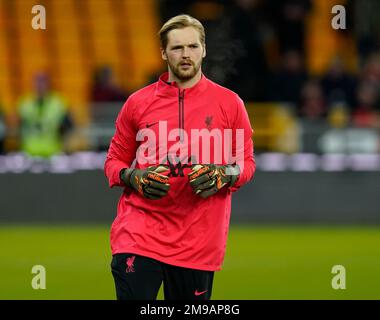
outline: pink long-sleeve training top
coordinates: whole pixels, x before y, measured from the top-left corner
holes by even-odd
[[[216,271],[221,269],[225,253],[231,210],[231,199],[232,193],[251,180],[255,171],[255,163],[252,137],[253,131],[243,102],[237,94],[211,81],[204,76],[191,88],[183,89],[178,88],[175,82],[168,83],[168,73],[164,73],[156,82],[141,89],[130,96],[122,108],[116,120],[116,130],[110,144],[105,164],[105,171],[110,187],[119,186],[124,188],[117,207],[117,215],[111,227],[111,244],[112,254],[123,253],[132,253],[152,258],[162,262],[177,266],[202,270]],[[201,163],[229,164],[233,162],[237,163],[241,170],[238,181],[231,187],[224,187],[215,194],[205,199],[194,193],[188,181],[187,175],[191,170],[191,164]],[[131,167],[144,168],[161,163],[169,166],[170,170],[164,174],[169,176],[170,189],[168,195],[158,200],[149,200],[124,185],[120,178],[120,170]]]

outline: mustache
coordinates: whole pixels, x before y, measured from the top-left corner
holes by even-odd
[[[178,64],[179,67],[180,65],[185,63],[188,64],[192,64],[190,65],[194,66],[194,62],[190,60],[183,60],[185,61],[180,61]]]

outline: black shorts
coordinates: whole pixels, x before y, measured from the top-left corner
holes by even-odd
[[[179,267],[160,262],[154,259],[134,254],[124,253],[113,255],[111,266],[113,277],[115,282],[116,294],[118,300],[155,300],[161,285],[163,283],[164,296],[165,300],[209,300],[211,297],[214,272]]]

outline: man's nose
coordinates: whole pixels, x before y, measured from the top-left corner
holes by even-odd
[[[186,58],[189,57],[189,48],[186,47],[186,45],[183,49],[182,53],[182,57]]]

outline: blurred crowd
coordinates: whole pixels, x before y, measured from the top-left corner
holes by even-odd
[[[10,117],[4,118],[0,112],[0,155],[8,151],[21,151],[30,156],[48,158],[54,155],[70,151],[70,149],[78,149],[67,146],[74,139],[82,138],[78,135],[72,135],[76,129],[74,118],[70,111],[71,107],[64,97],[52,87],[51,80],[49,74],[41,71],[31,79],[33,90],[20,97],[17,106],[17,112]],[[108,66],[100,66],[94,73],[91,88],[89,88],[89,96],[90,104],[95,103],[122,103],[128,98],[128,93],[115,83],[112,69]],[[88,144],[80,149],[88,149],[92,146]],[[110,127],[114,124],[110,122]]]
[[[270,101],[288,104],[298,118],[326,122],[331,120],[339,126],[380,129],[380,18],[380,3],[375,0],[366,0],[367,6],[360,4],[358,0],[347,0],[345,6],[347,10],[347,30],[341,31],[344,36],[355,39],[358,58],[358,66],[354,72],[348,68],[341,56],[338,55],[332,59],[326,71],[319,75],[311,74],[305,62],[306,54],[306,22],[314,4],[312,0],[169,0],[159,0],[159,12],[162,22],[175,15],[187,12],[201,20],[206,29],[207,56],[204,62],[203,72],[212,80],[237,92],[245,101],[260,102]],[[75,126],[69,112],[70,108],[62,97],[50,87],[48,75],[39,73],[34,80],[34,93],[21,99],[18,108],[18,118],[14,120],[20,128],[17,133],[7,131],[6,123],[0,119],[0,153],[4,151],[4,143],[6,135],[18,135],[20,149],[32,155],[47,156],[64,151],[63,137]],[[101,66],[94,73],[92,86],[89,91],[91,102],[124,102],[129,93],[115,83],[112,69],[107,66]],[[157,79],[156,73],[148,82]]]
[[[310,74],[305,63],[306,53],[306,21],[313,8],[314,1],[308,0],[255,0],[213,1],[191,0],[183,1],[161,0],[161,9],[163,21],[177,12],[188,12],[200,17],[206,27],[208,52],[204,70],[211,78],[235,91],[246,101],[267,101],[288,103],[294,106],[298,117],[313,119],[324,119],[335,106],[343,107],[354,126],[380,128],[380,122],[378,114],[380,110],[380,50],[380,20],[376,20],[376,8],[380,9],[378,1],[368,0],[365,5],[354,0],[345,2],[347,29],[339,31],[345,37],[352,37],[356,39],[359,65],[356,72],[349,71],[342,58],[338,55],[332,59],[326,71],[318,76]],[[373,13],[368,9],[373,8]]]

